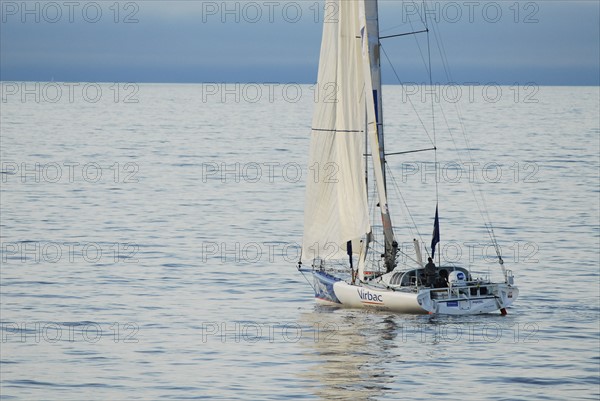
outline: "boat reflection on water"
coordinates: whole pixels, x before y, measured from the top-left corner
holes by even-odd
[[[301,377],[311,382],[321,384],[314,388],[315,396],[328,400],[335,399],[345,400],[354,399],[368,400],[380,397],[391,388],[387,385],[396,382],[395,372],[386,371],[386,355],[395,354],[392,349],[398,346],[396,340],[399,330],[393,316],[388,316],[365,310],[360,311],[343,309],[335,309],[316,305],[314,310],[301,315],[299,323],[305,327],[313,328],[311,335],[304,336],[301,347],[317,365],[300,373]]]

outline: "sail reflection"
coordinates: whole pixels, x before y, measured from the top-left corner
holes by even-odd
[[[386,354],[389,358],[391,348],[397,348],[396,341],[399,330],[394,317],[363,310],[332,309],[316,306],[314,310],[301,315],[299,324],[314,328],[313,335],[304,337],[302,348],[306,353],[311,354],[311,360],[316,360],[316,365],[307,371],[301,373],[302,377],[319,384],[314,388],[315,395],[322,399],[338,399],[342,400],[355,399],[371,400],[380,397],[391,388],[387,385],[395,382],[394,372],[386,371]]]

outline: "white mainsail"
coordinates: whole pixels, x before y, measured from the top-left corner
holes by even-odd
[[[347,241],[357,241],[371,231],[364,171],[365,137],[365,107],[364,84],[365,76],[360,36],[362,1],[326,0],[326,6],[339,11],[336,17],[324,22],[317,87],[319,95],[313,118],[306,190],[302,261],[311,262],[316,258],[327,259],[339,259],[347,255]]]

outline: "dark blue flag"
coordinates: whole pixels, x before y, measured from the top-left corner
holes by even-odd
[[[439,243],[440,239],[439,223],[438,214],[438,207],[436,203],[436,209],[434,223],[434,227],[432,239],[431,244],[432,254],[432,258],[434,258],[436,245]]]

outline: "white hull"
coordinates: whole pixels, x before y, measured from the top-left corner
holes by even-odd
[[[400,313],[417,314],[425,314],[429,313],[455,315],[467,315],[488,313],[503,309],[511,305],[518,295],[518,288],[505,284],[485,284],[486,291],[484,295],[476,286],[467,286],[451,288],[435,289],[424,288],[419,291],[403,290],[394,290],[364,285],[353,285],[326,273],[315,271],[313,273],[315,280],[316,299],[318,303],[353,308],[372,308]]]

